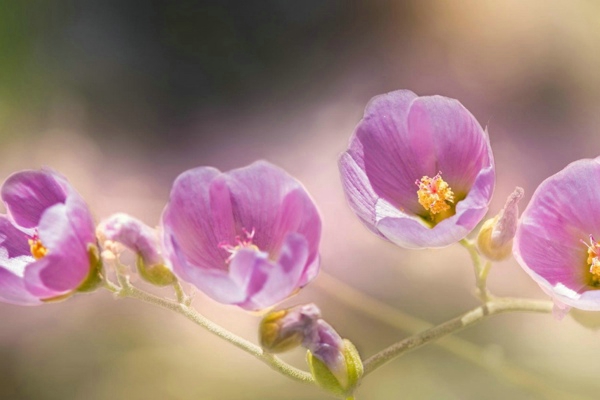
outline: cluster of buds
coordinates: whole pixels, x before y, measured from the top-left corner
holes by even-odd
[[[320,308],[313,304],[308,304],[284,310],[273,311],[267,314],[260,323],[259,336],[261,345],[266,352],[275,353],[284,352],[300,346],[307,348],[307,359],[312,374],[318,384],[325,389],[339,396],[349,396],[355,389],[363,373],[363,366],[359,355],[355,347],[350,341],[341,338],[334,328],[321,318]]]

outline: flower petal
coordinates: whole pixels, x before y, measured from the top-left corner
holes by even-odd
[[[298,189],[303,190],[300,184],[283,170],[265,161],[258,161],[246,167],[237,169],[224,174],[232,197],[232,211],[238,228],[244,228],[248,230],[254,229],[256,233],[252,242],[261,250],[271,252],[281,243],[280,229],[287,229],[293,221],[286,223],[280,215],[282,204],[285,198],[289,193]],[[293,215],[286,218],[294,218],[298,215]]]
[[[186,263],[207,269],[225,269],[224,258],[218,245],[222,239],[216,236],[216,232],[223,234],[226,225],[230,224],[231,218],[227,219],[227,210],[231,207],[227,188],[223,186],[222,179],[216,180],[220,173],[217,169],[209,167],[201,167],[186,171],[177,177],[171,191],[169,202],[165,208],[161,219],[164,232],[165,256],[176,263],[179,258],[173,252],[172,241],[176,241],[179,249],[185,255]],[[176,273],[182,273],[180,267]],[[213,229],[213,223],[218,226]]]
[[[66,192],[54,173],[42,170],[43,171],[24,171],[13,174],[6,180],[2,187],[1,192],[2,199],[6,204],[8,212],[14,221],[19,225],[26,228],[32,228],[38,225],[41,217],[44,210],[53,205],[59,203],[63,203],[66,199]]]
[[[257,310],[269,307],[274,305],[288,297],[299,287],[299,283],[306,265],[309,253],[308,243],[305,237],[296,233],[290,233],[286,237],[278,259],[276,263],[273,267],[266,270],[266,280],[259,290],[251,296],[248,303],[246,303],[244,308]]]
[[[25,286],[24,280],[5,268],[0,267],[0,301],[18,305],[38,305],[43,303],[39,299],[28,291]]]
[[[467,193],[470,189],[482,169],[490,165],[489,148],[486,134],[471,113],[457,100],[439,96],[429,96],[416,98],[411,105],[407,122],[410,135],[414,137],[424,136],[430,138],[428,143],[433,149],[424,147],[422,154],[429,153],[435,157],[435,164],[430,172],[424,175],[432,176],[441,170],[444,179],[450,186],[455,193]],[[420,175],[414,179],[420,179]],[[413,188],[413,198],[415,192]]]
[[[295,189],[286,195],[280,207],[278,215],[278,219],[276,223],[274,237],[282,238],[281,243],[271,244],[275,248],[280,248],[279,257],[286,248],[290,233],[293,232],[303,238],[306,242],[308,254],[305,263],[306,266],[303,271],[300,286],[304,286],[318,275],[320,261],[318,251],[321,233],[321,221],[320,216],[313,202],[304,189]]]
[[[5,249],[6,256],[9,258],[13,258],[27,256],[31,257],[33,259],[28,241],[29,236],[24,232],[14,226],[7,216],[3,215],[0,215],[0,248]]]
[[[30,293],[40,299],[50,299],[71,292],[77,286],[65,285],[61,278],[60,273],[61,268],[65,263],[64,259],[55,255],[48,255],[27,265],[25,271],[24,280],[25,286]],[[49,269],[50,277],[45,276],[48,272],[45,271]],[[60,287],[64,285],[65,287]]]
[[[193,284],[204,293],[216,301],[225,304],[236,304],[244,302],[247,298],[247,294],[243,287],[231,277],[228,271],[215,268],[202,268],[188,262],[184,251],[171,234],[165,237],[170,239],[170,254],[172,254],[171,261],[173,265],[173,271],[182,279]]]
[[[414,214],[418,213],[423,209],[417,201],[415,180],[427,175],[432,176],[437,173],[431,137],[426,135],[414,134],[407,125],[407,119],[411,105],[417,96],[409,91],[397,91],[374,97],[367,105],[364,116],[358,125],[351,141],[350,155],[362,147],[362,157],[365,172],[375,193],[398,208],[406,210]],[[361,145],[354,144],[353,141],[360,141]],[[355,161],[359,161],[359,157],[354,156]]]
[[[365,170],[362,149],[354,150],[362,145],[359,140],[352,140],[350,150],[342,154],[339,161],[339,167],[346,198],[351,208],[368,229],[380,236],[384,236],[375,228],[376,222],[376,207],[379,197],[374,191]]]
[[[587,310],[600,310],[600,291],[587,285],[587,249],[582,240],[587,241],[590,234],[600,235],[600,215],[596,212],[600,191],[599,185],[589,183],[600,182],[600,158],[575,161],[558,173],[545,180],[536,190],[520,221],[514,241],[513,253],[521,266],[545,291],[566,305]]]
[[[90,263],[87,248],[88,243],[84,243],[79,235],[90,236],[76,229],[87,224],[79,221],[81,210],[77,208],[72,208],[67,204],[57,204],[44,211],[38,228],[41,242],[48,250],[48,254],[43,259],[49,258],[47,262],[43,264],[30,265],[26,270],[25,278],[32,276],[38,277],[45,287],[58,292],[64,292],[76,289],[88,275],[90,268]]]

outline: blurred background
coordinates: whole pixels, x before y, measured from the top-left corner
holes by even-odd
[[[421,95],[440,94],[460,100],[489,131],[497,165],[497,186],[490,212],[496,213],[516,184],[525,188],[524,206],[538,184],[573,160],[600,155],[600,3],[590,0],[345,1],[341,0],[191,1],[0,1],[0,171],[3,178],[20,169],[49,166],[63,172],[88,201],[98,220],[122,210],[156,226],[174,178],[187,168],[209,164],[226,171],[262,158],[280,165],[303,182],[317,202],[323,216],[322,265],[324,272],[392,307],[436,324],[477,306],[472,271],[467,251],[457,246],[435,251],[402,251],[369,233],[346,207],[336,163],[371,96],[405,87]],[[0,303],[0,399],[326,399],[320,390],[291,381],[179,316],[133,300],[115,300],[107,291],[29,309]],[[570,316],[559,322],[550,316],[510,314],[494,317],[458,335],[461,357],[434,344],[396,360],[369,376],[359,390],[358,399],[500,399],[597,398],[600,343],[598,333],[581,326]],[[329,280],[319,278],[283,306],[315,301],[327,320],[356,345],[364,358],[411,333],[382,323],[340,300]],[[495,265],[488,281],[495,294],[545,298],[540,290],[512,259]],[[199,310],[241,336],[256,342],[257,316],[219,304],[198,293],[194,303]],[[283,358],[304,368],[304,352],[296,350]]]

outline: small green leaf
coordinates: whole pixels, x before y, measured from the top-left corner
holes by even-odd
[[[311,373],[316,381],[322,388],[339,397],[344,399],[350,397],[360,382],[362,376],[364,371],[362,361],[358,352],[354,345],[348,340],[344,338],[344,357],[347,374],[347,383],[343,386],[325,363],[316,357],[309,351],[307,353],[307,360]]]
[[[138,255],[136,264],[139,273],[142,278],[146,281],[156,286],[167,286],[173,284],[177,280],[175,276],[168,267],[162,264],[150,265],[146,265],[141,255]]]

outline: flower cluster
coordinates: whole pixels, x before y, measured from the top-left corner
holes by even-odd
[[[268,308],[290,296],[316,276],[319,268],[318,248],[321,230],[320,216],[313,202],[301,184],[282,170],[266,162],[258,162],[244,168],[222,173],[213,168],[203,167],[184,172],[175,181],[169,201],[162,216],[160,233],[127,214],[116,214],[101,222],[96,229],[91,213],[82,198],[63,177],[52,171],[24,171],[9,177],[2,187],[2,197],[9,214],[0,217],[0,300],[14,304],[31,305],[64,298],[78,291],[84,291],[100,281],[101,265],[99,257],[98,238],[104,249],[113,249],[115,244],[121,244],[138,254],[138,270],[143,278],[154,284],[165,285],[173,283],[176,276],[195,285],[213,299],[225,304],[234,304],[250,311]]]
[[[315,205],[301,184],[282,170],[264,161],[224,173],[210,167],[200,167],[184,172],[175,180],[158,231],[127,215],[116,214],[95,225],[87,205],[65,178],[50,170],[19,172],[6,179],[1,192],[8,213],[0,217],[0,301],[29,306],[63,298],[77,292],[93,289],[101,279],[102,264],[98,253],[115,242],[137,253],[139,275],[155,285],[170,285],[178,278],[191,283],[214,300],[252,310],[268,309],[294,293],[318,275],[321,219]],[[405,89],[373,97],[339,162],[343,185],[350,207],[372,232],[404,248],[443,247],[462,240],[478,225],[488,210],[495,182],[494,163],[488,134],[458,101],[440,96],[420,97]],[[593,208],[600,196],[593,179],[600,178],[599,160],[579,160],[540,185],[518,224],[517,201],[524,195],[520,187],[509,199],[504,210],[484,224],[478,238],[479,252],[495,261],[510,255],[515,234],[514,254],[521,265],[555,301],[558,309],[578,308],[600,311],[600,245],[595,238],[600,236],[600,225]]]
[[[136,252],[139,275],[155,285],[171,285],[178,279],[187,281],[218,302],[235,305],[248,310],[268,309],[290,296],[318,274],[321,221],[315,205],[301,184],[282,170],[264,161],[224,173],[210,167],[199,167],[182,173],[175,181],[157,231],[126,214],[116,214],[95,225],[87,205],[63,176],[49,170],[19,172],[6,179],[1,192],[8,213],[0,217],[0,301],[23,305],[32,305],[65,298],[79,291],[92,290],[101,280],[102,263],[98,254],[116,243]],[[440,96],[419,97],[404,89],[373,97],[338,163],[349,206],[372,232],[404,248],[443,247],[462,240],[478,225],[488,210],[495,182],[494,162],[488,134],[458,101]],[[514,253],[519,263],[554,300],[558,309],[578,308],[600,311],[600,245],[595,238],[600,237],[600,225],[593,208],[600,196],[594,179],[600,178],[599,160],[579,160],[540,185],[518,224],[517,203],[524,193],[519,187],[509,199],[503,211],[484,223],[478,237],[479,252],[494,261],[509,256],[515,235]]]
[[[176,178],[156,229],[127,214],[117,213],[96,224],[86,203],[64,177],[49,169],[19,172],[7,178],[0,191],[7,213],[0,216],[0,301],[20,305],[37,305],[62,299],[103,286],[116,293],[132,293],[127,268],[119,264],[119,253],[125,248],[135,253],[137,270],[142,279],[156,286],[173,286],[180,302],[169,306],[183,312],[189,303],[179,281],[188,282],[219,303],[265,313],[259,329],[263,356],[302,346],[308,350],[308,362],[315,381],[330,392],[345,398],[352,395],[363,374],[363,365],[356,348],[321,318],[320,310],[313,304],[269,312],[275,305],[293,295],[318,275],[321,220],[317,208],[302,184],[281,169],[263,160],[247,166],[224,173],[212,167],[198,167],[184,172]],[[600,224],[596,206],[600,200],[600,158],[576,161],[540,184],[519,220],[518,204],[525,192],[517,186],[500,212],[483,223],[475,241],[467,239],[487,213],[495,185],[495,166],[487,130],[458,101],[440,96],[420,97],[403,89],[372,98],[339,161],[343,187],[351,209],[368,229],[385,240],[407,249],[439,248],[459,242],[468,248],[475,263],[477,287],[485,306],[491,298],[484,283],[492,261],[504,260],[512,253],[520,265],[554,301],[556,315],[562,317],[572,307],[600,312]],[[110,282],[103,260],[113,262],[119,286]],[[481,255],[490,260],[483,266]]]

